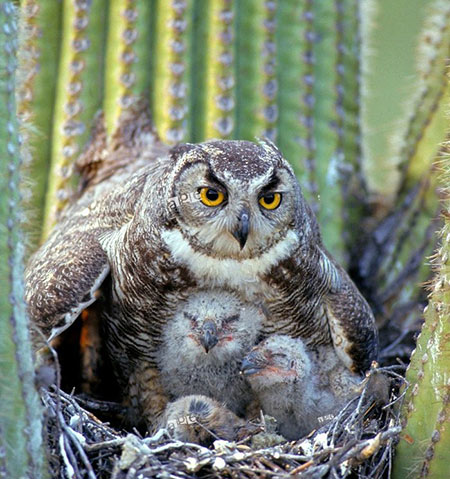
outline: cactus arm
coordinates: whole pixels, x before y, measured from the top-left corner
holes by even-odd
[[[2,456],[0,468],[6,477],[29,477],[42,478],[47,477],[45,456],[43,450],[42,409],[34,382],[34,371],[26,310],[24,301],[23,268],[24,240],[21,230],[22,215],[21,208],[21,196],[19,187],[21,160],[15,97],[15,80],[17,37],[16,12],[11,2],[3,2],[0,6],[0,69],[7,74],[2,76],[0,87],[0,102],[2,111],[0,117],[0,185],[1,189],[0,202],[0,227],[2,231],[0,242],[0,282],[1,286],[0,301],[0,400],[1,404],[0,425],[0,452]]]
[[[63,34],[59,65],[58,82],[53,123],[53,133],[50,174],[46,202],[43,236],[46,237],[66,204],[70,195],[70,184],[73,179],[73,164],[77,153],[89,134],[88,122],[100,105],[102,90],[99,86],[99,58],[103,58],[102,43],[98,38],[102,36],[103,16],[106,3],[102,0],[94,3],[65,1],[63,5]]]
[[[441,244],[433,258],[435,277],[432,283],[429,303],[424,313],[425,320],[409,365],[406,374],[410,386],[405,395],[405,400],[401,410],[403,426],[402,436],[397,448],[393,474],[394,479],[403,477],[435,479],[446,476],[448,472],[448,449],[450,442],[450,428],[448,427],[450,415],[450,294],[449,290],[450,278],[450,204],[448,193],[448,184],[450,177],[448,158],[443,158],[439,164],[442,173],[439,179],[445,201],[443,205],[443,219],[444,223],[440,236]]]
[[[405,122],[405,105],[410,104],[417,76],[417,71],[414,60],[417,52],[417,42],[427,10],[432,0],[398,0],[394,3],[390,0],[370,1],[370,7],[373,11],[372,21],[366,22],[364,34],[368,46],[364,59],[366,67],[363,73],[363,89],[364,93],[363,110],[363,120],[365,125],[363,146],[364,154],[364,164],[369,191],[383,196],[383,203],[388,208],[393,204],[398,204],[395,197],[400,179],[398,166],[391,160],[395,153],[393,149],[393,133],[398,131],[401,124]],[[399,28],[399,24],[408,25],[407,29]]]
[[[433,1],[420,38],[419,60],[417,64],[419,75],[416,93],[412,97],[409,113],[401,127],[395,141],[394,159],[399,169],[401,178],[397,195],[397,203],[403,202],[415,184],[420,183],[419,192],[402,215],[401,220],[393,229],[394,233],[389,241],[385,252],[378,262],[378,270],[376,281],[380,300],[387,305],[397,290],[403,302],[420,295],[420,285],[414,286],[411,278],[416,277],[418,282],[428,281],[430,275],[429,268],[417,262],[417,255],[422,251],[422,255],[431,254],[430,239],[430,230],[433,226],[431,219],[435,217],[438,206],[435,192],[437,184],[436,171],[429,173],[430,165],[439,150],[441,142],[445,139],[448,121],[445,117],[445,107],[448,103],[450,88],[446,74],[446,62],[450,51],[449,2]],[[410,268],[416,262],[409,278],[404,275],[406,268]]]
[[[253,140],[257,137],[267,137],[276,142],[277,98],[277,88],[275,63],[276,55],[275,32],[277,3],[269,0],[264,2],[252,0],[252,1],[238,3],[236,13],[236,77],[246,81],[238,81],[236,88],[236,121],[235,138]]]
[[[396,452],[393,475],[394,479],[405,477],[435,479],[445,477],[448,472],[448,455],[450,440],[450,429],[448,425],[450,414],[450,377],[449,373],[450,351],[449,345],[450,331],[450,324],[448,320],[450,313],[449,275],[450,271],[447,252],[450,229],[448,223],[443,229],[443,244],[438,254],[441,265],[434,285],[430,303],[425,312],[425,321],[409,366],[406,377],[410,384],[403,407],[404,428]]]
[[[148,88],[150,76],[150,54],[149,43],[150,29],[147,22],[151,15],[151,3],[143,0],[114,0],[109,3],[108,32],[105,71],[105,93],[103,101],[107,130],[110,135],[116,130],[121,113],[132,104],[137,95],[143,94]]]
[[[159,1],[157,8],[156,36],[158,40],[155,45],[155,63],[153,93],[153,111],[156,128],[163,141],[172,144],[185,140],[190,129],[187,120],[189,87],[188,78],[190,63],[186,54],[190,49],[189,19],[192,12],[191,1],[184,0],[175,2]]]

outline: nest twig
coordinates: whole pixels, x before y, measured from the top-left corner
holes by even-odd
[[[308,478],[338,478],[355,477],[379,479],[389,477],[393,448],[400,431],[400,424],[397,403],[403,399],[397,392],[404,379],[393,366],[379,369],[396,383],[391,393],[391,402],[382,407],[367,399],[366,389],[327,424],[299,441],[285,443],[257,450],[244,443],[232,443],[224,441],[215,441],[213,448],[209,449],[198,445],[174,441],[165,430],[159,430],[155,436],[142,438],[135,434],[118,432],[102,422],[80,405],[74,397],[56,388],[41,391],[47,411],[47,426],[52,478],[141,479],[152,477],[173,478],[215,477],[284,478],[298,476]]]

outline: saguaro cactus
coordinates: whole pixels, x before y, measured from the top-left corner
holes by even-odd
[[[448,0],[342,0],[324,1],[302,0],[102,0],[91,2],[80,0],[21,0],[21,12],[30,32],[21,48],[33,53],[33,68],[21,91],[19,113],[32,119],[38,133],[29,135],[33,146],[32,184],[36,238],[42,230],[44,238],[68,199],[74,158],[86,140],[95,110],[103,108],[109,133],[113,133],[118,117],[136,95],[148,97],[156,129],[166,143],[203,140],[212,137],[250,139],[266,135],[275,141],[292,165],[320,220],[325,244],[349,271],[386,321],[401,315],[400,328],[417,320],[417,313],[410,313],[409,305],[418,306],[419,284],[430,276],[422,258],[431,250],[433,226],[429,223],[438,206],[434,190],[438,180],[429,168],[448,131],[444,115],[450,94],[445,72],[450,47],[450,5]],[[383,130],[383,141],[394,138],[384,150],[368,139],[382,126],[370,120],[368,88],[379,89],[377,99],[386,111],[391,108],[390,85],[383,83],[383,73],[370,68],[370,43],[389,20],[402,14],[415,16],[419,8],[425,19],[414,20],[424,28],[419,40],[416,88],[408,98],[409,109],[387,135]],[[449,300],[446,291],[446,241],[439,254],[441,264],[425,326],[408,375],[411,382],[419,384],[406,397],[412,409],[406,416],[410,429],[421,422],[413,414],[425,409],[427,386],[446,364],[444,355],[427,354],[430,359],[420,366],[428,340],[441,345],[446,333],[441,321]],[[433,435],[438,423],[427,435],[424,455],[434,453],[431,465],[420,469],[424,475],[439,463],[442,433]],[[392,51],[403,58],[403,51],[393,41],[375,54],[380,58]],[[398,458],[399,469],[408,462],[401,452],[410,450],[402,440]],[[443,407],[445,393],[437,402]]]
[[[0,110],[0,242],[0,401],[1,405],[0,422],[0,476],[14,478],[30,477],[37,478],[46,477],[46,465],[43,452],[42,410],[39,397],[34,384],[34,372],[27,318],[23,296],[23,263],[24,240],[21,231],[22,216],[21,197],[19,188],[21,159],[20,148],[20,138],[16,116],[15,89],[15,82],[17,35],[16,12],[11,2],[1,2],[0,7]]]

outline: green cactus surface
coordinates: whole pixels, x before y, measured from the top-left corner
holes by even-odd
[[[41,403],[34,384],[34,370],[26,310],[24,302],[23,267],[24,241],[21,231],[22,218],[21,197],[19,186],[21,161],[20,148],[21,138],[19,134],[16,112],[15,89],[15,82],[17,39],[16,11],[11,2],[1,2],[0,7],[0,109],[0,188],[2,192],[0,196],[0,369],[0,471],[3,477],[17,478],[28,477],[38,478],[46,477],[46,465],[43,447],[42,412]]]
[[[393,478],[398,479],[406,477],[413,479],[418,478],[438,479],[446,477],[449,471],[450,431],[450,324],[450,230],[449,211],[450,203],[447,202],[444,228],[441,233],[442,244],[434,259],[437,270],[430,300],[425,312],[425,321],[409,366],[406,375],[409,385],[403,407],[403,415],[404,427],[397,450]],[[446,174],[447,182],[450,177]]]

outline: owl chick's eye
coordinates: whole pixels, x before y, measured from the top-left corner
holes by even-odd
[[[239,315],[237,314],[224,318],[223,321],[225,323],[231,323],[239,319]]]
[[[222,204],[226,196],[220,191],[208,187],[204,187],[200,189],[200,201],[207,206],[213,207]]]
[[[274,210],[275,209],[280,205],[282,197],[281,193],[277,193],[275,192],[273,193],[268,193],[260,197],[259,200],[260,205],[266,209],[270,210]]]
[[[281,353],[272,353],[272,358],[277,358],[284,359],[286,358],[285,354]]]
[[[190,321],[191,325],[195,326],[197,323],[197,318],[194,316],[186,312],[183,312],[185,318]]]

